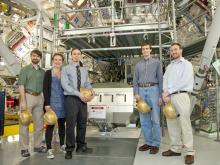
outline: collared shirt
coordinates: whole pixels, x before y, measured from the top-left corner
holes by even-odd
[[[23,85],[26,91],[36,92],[37,93],[41,93],[43,90],[43,86],[44,72],[45,74],[44,70],[39,67],[37,69],[31,64],[30,64],[26,66],[20,71],[18,82],[18,85]]]
[[[80,94],[80,93],[77,88],[77,72],[76,67],[78,64],[73,63],[68,65],[62,68],[61,77],[61,84],[64,90],[64,95],[72,95],[79,96]],[[81,87],[87,88],[91,89],[92,87],[89,81],[88,72],[86,68],[84,67],[80,67],[81,79]]]
[[[162,89],[163,79],[162,71],[160,61],[151,57],[150,58],[144,59],[144,58],[137,63],[135,67],[134,76],[133,78],[134,94],[138,94],[138,86],[139,84],[150,83],[158,83],[160,95],[162,93]]]
[[[181,59],[177,61],[173,60],[168,66],[164,75],[163,82],[163,90],[169,92],[169,94],[171,94],[178,91],[185,91],[192,92],[193,88],[194,78],[193,67],[191,63],[187,60],[186,60],[182,57]]]

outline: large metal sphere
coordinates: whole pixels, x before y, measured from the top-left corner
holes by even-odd
[[[55,113],[52,109],[48,110],[44,115],[44,121],[45,121],[47,125],[55,125],[57,122],[57,117]]]
[[[137,102],[137,110],[142,113],[145,113],[150,112],[151,109],[149,105],[142,99],[138,101]]]
[[[32,116],[28,109],[21,111],[19,111],[18,115],[20,123],[25,126],[28,126],[31,122]]]
[[[80,93],[84,94],[84,95],[86,98],[86,102],[90,102],[94,97],[92,90],[87,88],[80,88]]]
[[[171,102],[169,101],[163,108],[163,112],[166,117],[166,118],[171,119],[175,119],[177,116],[176,110],[174,108]]]

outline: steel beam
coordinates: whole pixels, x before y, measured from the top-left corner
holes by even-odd
[[[108,27],[96,27],[86,28],[82,28],[74,29],[76,30],[71,29],[60,31],[62,35],[63,36],[68,35],[66,36],[73,35],[90,34],[104,33],[108,33],[112,31],[112,27],[110,26]],[[153,22],[155,23],[145,24],[127,25],[120,25],[114,26],[115,30],[114,28],[115,33],[123,31],[134,31],[141,30],[145,31],[147,30],[158,29],[158,22]],[[169,25],[167,23],[161,22],[160,28],[163,29],[165,29],[169,27]]]
[[[3,41],[1,37],[0,40],[0,54],[4,59],[9,70],[12,74],[13,76],[17,76],[19,74],[21,67],[20,65],[16,59],[16,58],[8,48]]]

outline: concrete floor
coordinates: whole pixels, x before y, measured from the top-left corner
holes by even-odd
[[[217,142],[210,138],[205,137],[200,134],[196,134],[195,136],[194,134],[194,148],[196,151],[194,163],[194,165],[220,165],[220,142]],[[160,150],[158,154],[154,155],[149,155],[149,151],[143,152],[138,151],[138,147],[142,145],[143,145],[144,141],[143,136],[140,137],[138,145],[136,152],[135,160],[133,165],[140,165],[144,163],[144,164],[153,165],[185,165],[184,160],[184,153],[180,156],[176,157],[165,157],[161,156],[162,152],[167,150],[168,148],[169,150],[169,141],[167,133],[166,134],[163,138],[162,138]]]
[[[93,148],[94,152],[90,154],[85,155],[73,153],[73,160],[64,160],[64,154],[60,152],[58,147],[57,142],[54,141],[55,145],[55,159],[49,161],[46,157],[46,154],[38,154],[31,152],[31,157],[27,158],[22,158],[20,155],[19,143],[18,142],[19,136],[8,137],[1,140],[0,147],[0,165],[50,165],[67,164],[76,165],[116,165],[139,165],[143,164],[152,165],[184,165],[184,156],[177,157],[173,157],[169,158],[161,156],[161,153],[169,148],[169,140],[167,134],[162,139],[161,147],[159,153],[155,155],[151,155],[147,152],[141,152],[137,150],[139,146],[144,143],[143,136],[140,136],[140,129],[134,128],[121,128],[115,129],[112,134],[100,134],[95,127],[88,128],[87,137],[88,145]],[[217,142],[210,138],[204,137],[200,135],[194,135],[194,140],[196,153],[194,165],[220,165],[220,142]]]

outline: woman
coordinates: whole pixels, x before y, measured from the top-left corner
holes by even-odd
[[[52,108],[52,110],[56,113],[58,120],[58,126],[60,142],[60,150],[64,152],[65,154],[65,147],[64,143],[65,133],[65,120],[64,103],[64,99],[63,90],[61,86],[61,79],[60,81],[61,75],[61,69],[64,59],[63,55],[58,53],[55,53],[52,58],[52,66],[53,66],[51,70],[46,71],[44,79],[43,87],[43,91],[45,103],[44,102],[45,108],[46,112],[47,111]],[[54,125],[47,125],[46,129],[46,133],[45,136],[48,153],[47,158],[49,159],[53,159],[54,157],[53,151],[51,147],[51,143],[53,135]]]

